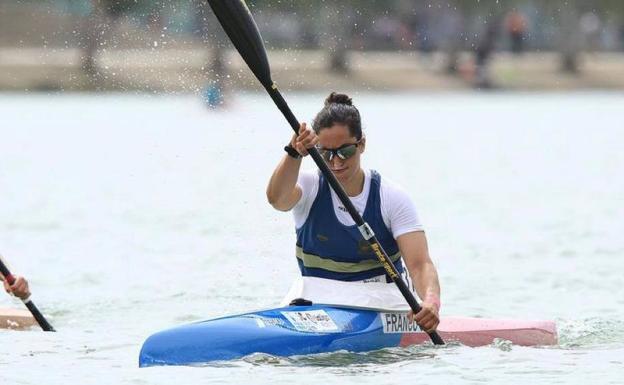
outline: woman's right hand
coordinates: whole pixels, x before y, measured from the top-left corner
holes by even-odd
[[[302,156],[308,155],[308,149],[314,147],[319,141],[317,136],[313,129],[307,127],[306,122],[300,124],[300,128],[298,134],[294,134],[291,140],[291,146],[295,148]]]

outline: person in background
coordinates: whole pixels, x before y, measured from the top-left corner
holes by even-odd
[[[489,89],[494,87],[491,78],[490,68],[491,56],[494,51],[499,33],[499,21],[496,17],[492,17],[485,26],[478,42],[475,48],[475,65],[474,86],[479,89]]]
[[[21,276],[14,276],[15,282],[11,285],[7,282],[2,274],[0,274],[0,278],[3,282],[6,292],[24,300],[27,299],[30,295],[29,285],[27,280]]]
[[[297,236],[296,255],[301,274],[305,278],[358,282],[364,285],[372,282],[392,284],[367,241],[364,241],[355,224],[331,189],[325,177],[321,173],[300,171],[302,157],[308,155],[308,149],[317,145],[322,156],[356,208],[371,227],[400,274],[408,273],[418,295],[422,300],[422,309],[418,314],[409,313],[408,318],[416,322],[424,331],[434,331],[439,324],[440,290],[437,271],[429,255],[425,233],[414,205],[405,191],[373,170],[361,168],[360,161],[366,145],[366,139],[362,132],[360,113],[347,95],[333,92],[325,101],[325,105],[317,115],[310,130],[303,122],[298,134],[293,135],[285,149],[287,153],[278,164],[267,187],[267,199],[275,209],[282,211],[293,211]]]
[[[593,11],[588,11],[581,15],[579,22],[581,32],[583,37],[584,45],[585,50],[590,51],[594,51],[601,48],[601,38],[603,31],[603,25],[602,21],[598,15]]]
[[[524,50],[524,43],[527,27],[527,22],[525,16],[519,11],[514,9],[511,13],[508,14],[506,21],[506,28],[509,34],[511,42],[511,51],[515,54],[521,54]]]

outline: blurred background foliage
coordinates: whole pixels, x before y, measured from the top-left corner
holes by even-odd
[[[348,51],[374,51],[440,53],[447,58],[444,66],[449,74],[457,71],[459,54],[473,54],[476,78],[481,76],[480,68],[486,69],[493,51],[507,51],[518,55],[524,52],[552,52],[560,55],[560,70],[574,75],[580,71],[579,55],[584,52],[624,52],[624,0],[354,0],[350,1],[308,0],[248,0],[249,5],[269,49],[282,50],[324,50],[327,54],[327,67],[335,73],[349,72]],[[149,48],[203,47],[217,56],[207,67],[223,68],[222,50],[229,45],[205,0],[0,0],[0,47],[62,47],[82,50],[81,59],[84,73],[97,75],[97,53],[110,49]]]
[[[512,10],[519,10],[527,22],[526,49],[557,49],[568,34],[567,29],[578,29],[580,34],[600,34],[591,44],[593,49],[610,50],[624,49],[624,0],[427,0],[360,0],[354,1],[304,0],[249,0],[248,2],[269,45],[276,48],[300,48],[321,47],[335,35],[349,36],[349,49],[435,49],[449,36],[447,25],[453,18],[455,22],[456,36],[470,44],[475,42],[483,32],[485,23],[502,20]],[[200,0],[0,0],[0,9],[13,8],[38,9],[47,14],[60,13],[77,17],[86,16],[99,9],[114,18],[127,18],[139,24],[167,26],[169,33],[190,34],[197,30],[198,17],[205,2]],[[401,34],[414,36],[411,45],[401,44]]]

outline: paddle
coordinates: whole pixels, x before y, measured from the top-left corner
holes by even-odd
[[[225,31],[240,54],[251,70],[269,94],[292,128],[297,134],[300,126],[298,121],[283,98],[276,85],[272,80],[266,51],[256,24],[244,0],[207,0]],[[372,230],[357,211],[341,186],[316,148],[311,148],[308,152],[359,228],[363,238],[367,240],[387,273],[399,289],[413,311],[418,314],[421,308],[377,239]],[[434,331],[429,335],[434,344],[445,344],[438,333]]]
[[[55,331],[35,305],[30,299],[30,298],[22,299],[22,301],[29,310],[37,322],[44,331],[48,331],[53,332]],[[15,279],[4,262],[0,255],[0,271],[9,284],[12,285],[15,281]]]

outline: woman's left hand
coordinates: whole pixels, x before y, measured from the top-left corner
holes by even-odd
[[[428,333],[435,331],[440,322],[439,317],[439,310],[437,305],[433,302],[429,302],[425,300],[421,305],[421,311],[415,314],[414,314],[412,310],[408,313],[408,319],[412,322],[416,322],[422,330]]]
[[[22,299],[27,299],[30,295],[29,286],[27,281],[24,277],[20,276],[15,276],[15,282],[10,286],[5,278],[4,283],[4,287],[7,293],[12,294]]]

